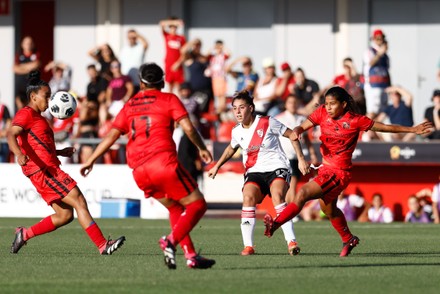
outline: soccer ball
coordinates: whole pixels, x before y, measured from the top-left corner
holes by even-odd
[[[49,110],[52,116],[59,119],[66,119],[71,117],[75,113],[77,106],[76,100],[73,95],[64,91],[60,91],[53,94],[49,102]]]

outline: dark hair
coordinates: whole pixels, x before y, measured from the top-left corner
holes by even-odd
[[[223,44],[223,41],[221,40],[217,40],[216,39],[215,44]]]
[[[96,70],[96,68],[95,64],[89,64],[87,67],[88,71],[89,69],[93,69]]]
[[[239,99],[244,100],[245,100],[247,104],[251,105],[253,108],[252,114],[253,113],[255,112],[255,106],[253,100],[253,98],[247,90],[243,90],[241,91],[236,91],[233,96],[232,99],[231,105],[233,105],[234,101]]]
[[[164,73],[161,67],[159,66],[155,63],[144,63],[139,69],[139,76],[141,83],[145,84],[148,88],[152,88],[161,89],[164,87]]]
[[[326,91],[324,97],[331,96],[335,97],[339,102],[346,102],[347,104],[346,111],[349,111],[360,114],[361,112],[357,104],[351,95],[343,88],[339,86],[335,86]]]
[[[37,71],[31,71],[28,76],[28,84],[26,90],[26,95],[29,100],[30,98],[31,93],[35,93],[39,91],[42,87],[46,86],[49,87],[48,83],[40,79],[40,73],[37,69]]]

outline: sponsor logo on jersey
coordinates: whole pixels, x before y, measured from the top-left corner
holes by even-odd
[[[261,138],[262,137],[264,133],[263,129],[259,129],[258,131],[257,129],[257,135]]]

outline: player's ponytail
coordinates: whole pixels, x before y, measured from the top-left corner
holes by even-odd
[[[31,93],[39,91],[41,87],[45,86],[49,87],[48,83],[40,79],[40,73],[37,69],[36,71],[31,71],[28,76],[28,84],[26,90],[26,94],[28,99],[30,99],[30,97]]]
[[[326,91],[324,97],[329,96],[335,97],[339,102],[346,102],[347,104],[346,111],[350,111],[356,113],[361,114],[361,113],[360,109],[355,101],[351,95],[343,88],[339,86],[335,86]]]
[[[234,101],[238,99],[245,100],[247,104],[251,105],[253,108],[252,113],[256,112],[255,111],[255,106],[253,100],[253,98],[247,90],[241,90],[243,91],[238,91],[234,93],[232,101],[231,105],[232,104],[233,106]]]

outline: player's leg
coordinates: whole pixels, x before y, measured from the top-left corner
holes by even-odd
[[[296,194],[294,199],[273,221],[271,216],[267,214],[264,219],[266,228],[265,233],[266,236],[271,237],[275,231],[285,223],[290,220],[297,216],[306,202],[310,200],[319,198],[322,194],[322,190],[319,184],[314,181],[310,181],[301,187],[299,191]]]
[[[359,242],[359,238],[353,235],[350,230],[347,223],[346,219],[342,211],[337,207],[336,202],[337,204],[337,199],[335,199],[329,203],[324,203],[326,202],[322,199],[319,200],[321,209],[329,218],[332,225],[337,232],[340,236],[343,243],[343,248],[341,252],[340,256],[345,256],[349,255],[351,251]]]
[[[270,187],[271,194],[273,203],[277,216],[281,214],[287,206],[285,199],[285,195],[289,186],[284,179],[280,178],[276,178],[272,183]],[[290,220],[283,224],[281,227],[283,231],[285,239],[287,243],[288,249],[289,254],[294,255],[299,255],[300,249],[296,241],[296,237],[294,231],[293,222]],[[290,173],[288,176],[290,177]]]
[[[243,188],[243,203],[241,217],[241,229],[244,248],[240,255],[251,255],[255,253],[253,246],[253,237],[256,221],[256,204],[261,203],[264,197],[258,185],[252,182],[246,182]]]
[[[67,196],[62,199],[62,202],[74,208],[77,214],[78,220],[82,228],[85,230],[89,237],[96,246],[102,255],[111,255],[115,251],[121,246],[122,246],[125,240],[124,235],[114,240],[106,240],[103,235],[101,230],[97,224],[93,219],[88,209],[87,203],[82,193],[76,185],[68,194]]]

